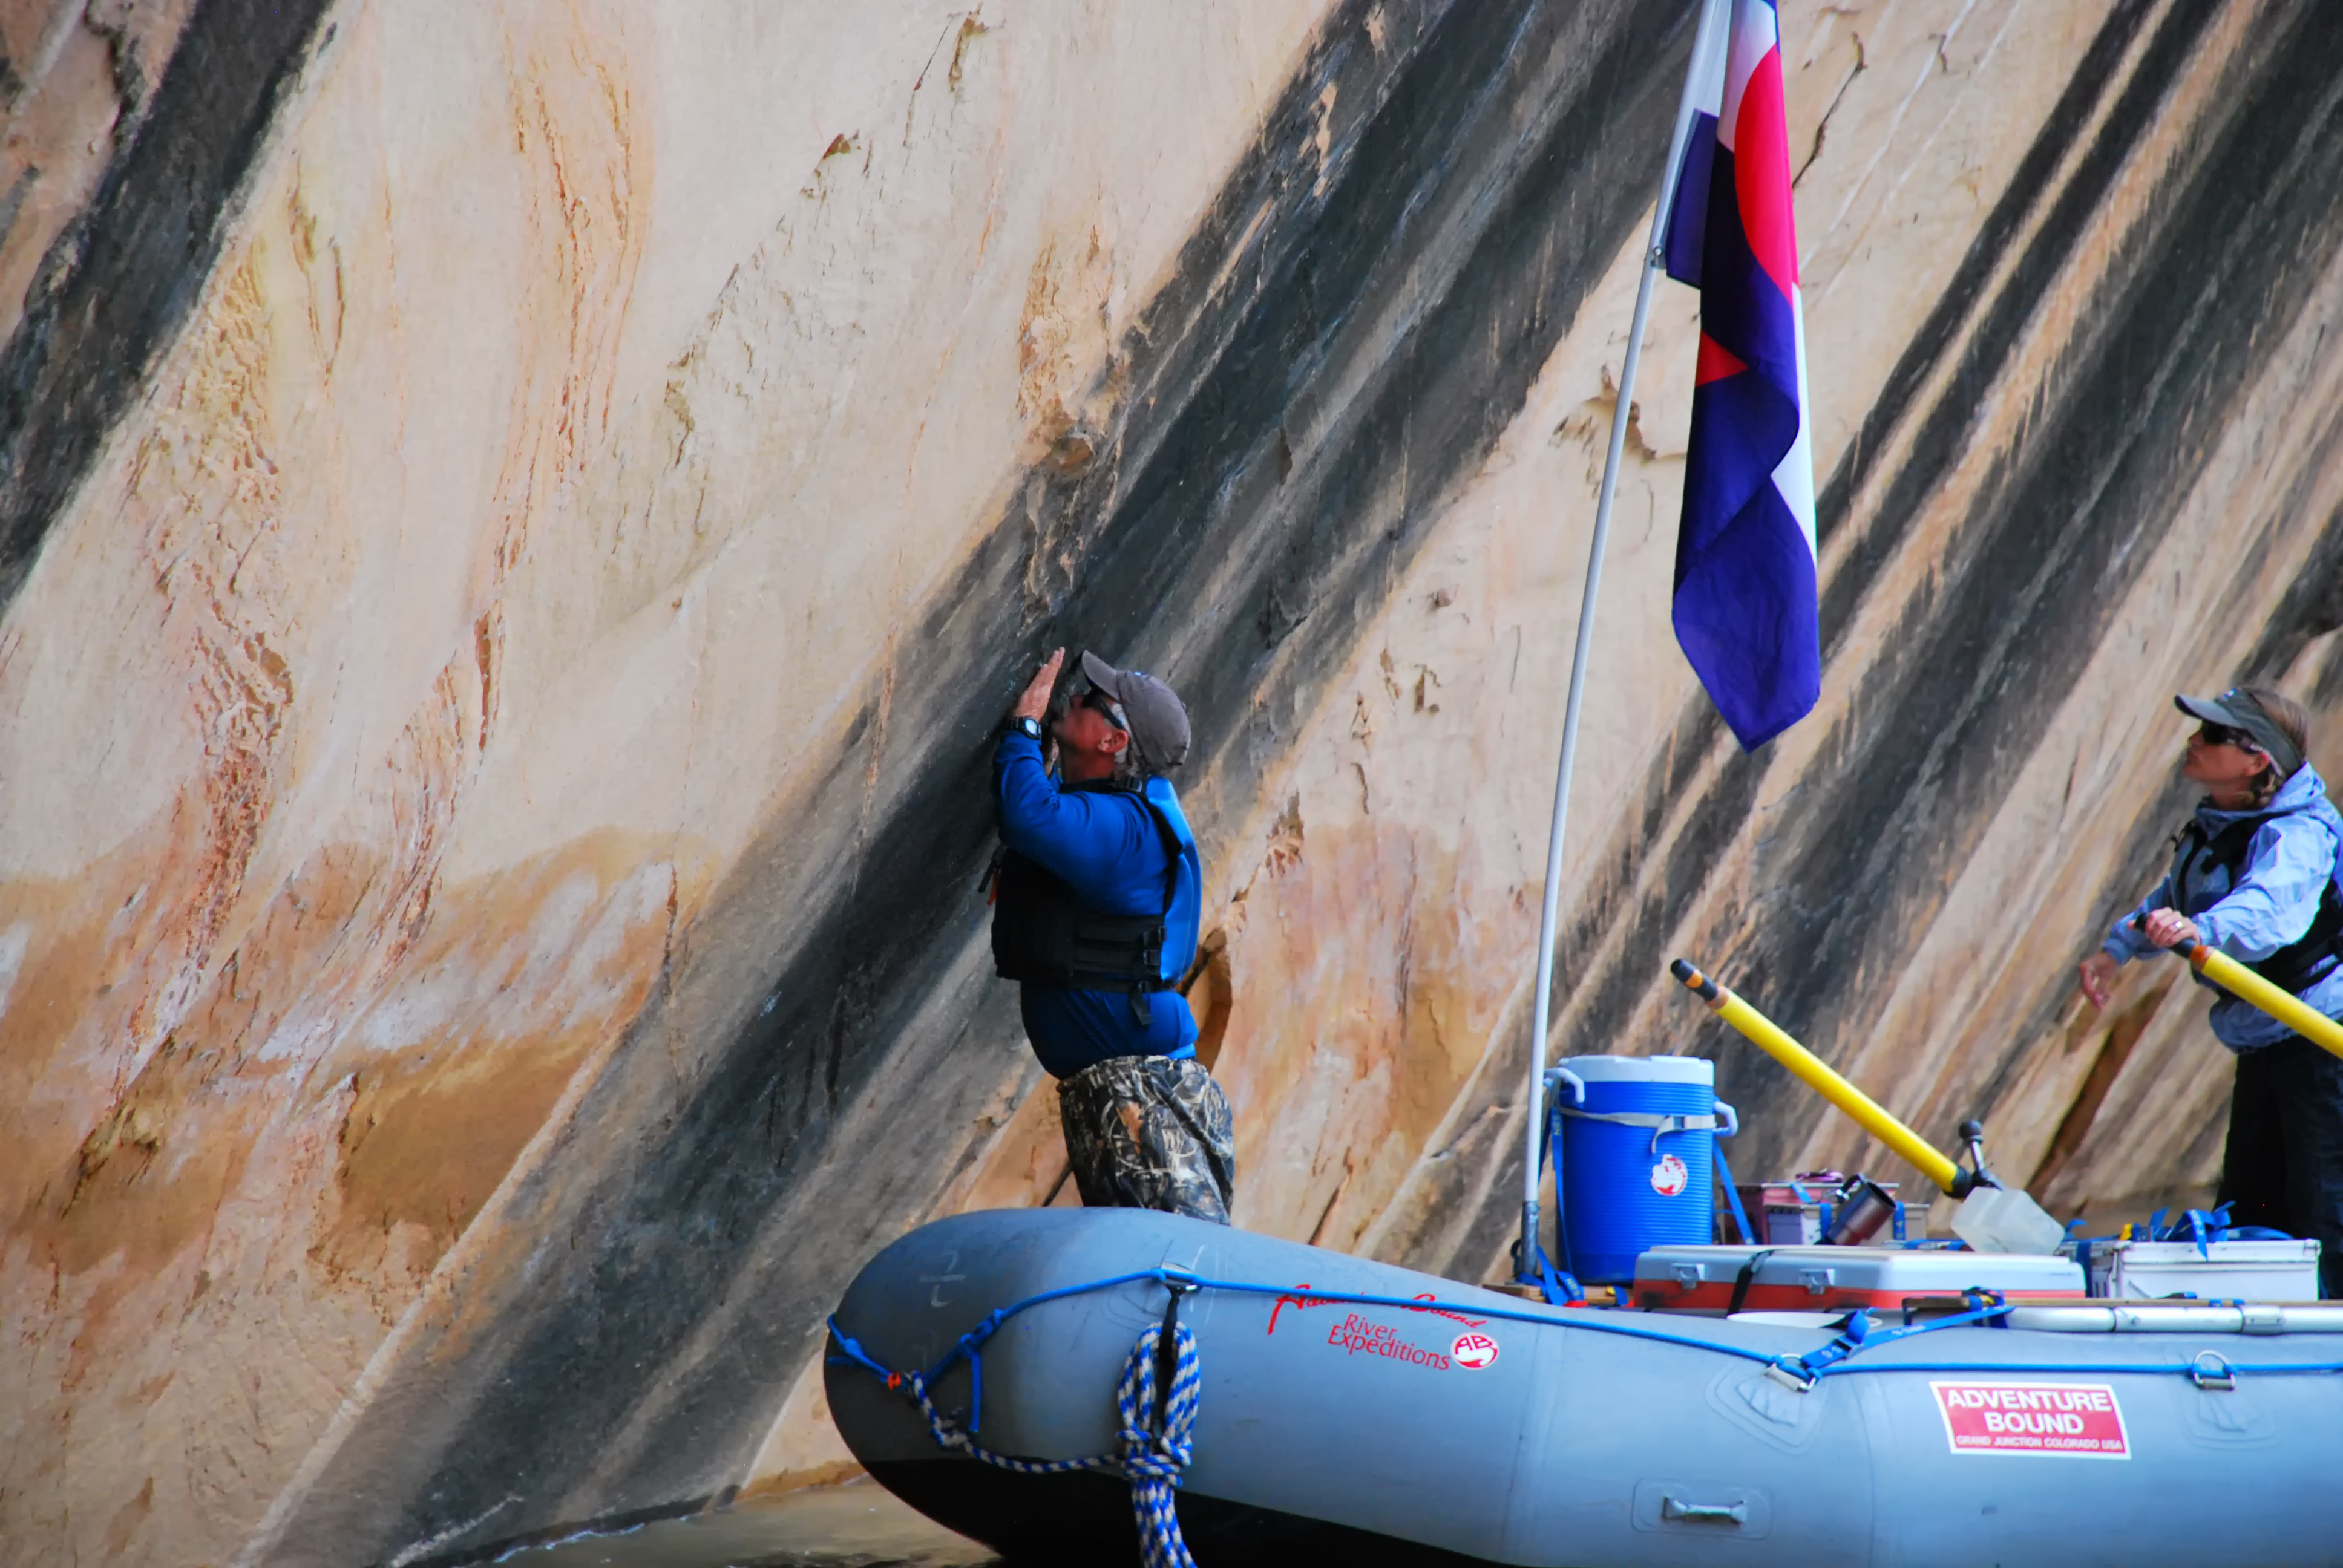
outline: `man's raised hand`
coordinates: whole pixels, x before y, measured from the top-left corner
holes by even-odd
[[[1051,697],[1064,659],[1064,649],[1059,647],[1047,657],[1012,709],[1012,718],[1041,719],[1046,715]]]

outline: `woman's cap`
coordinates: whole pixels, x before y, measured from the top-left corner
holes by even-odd
[[[1191,749],[1191,724],[1184,707],[1168,685],[1145,672],[1120,670],[1086,650],[1081,655],[1081,668],[1089,680],[1121,708],[1129,721],[1130,732],[1142,759],[1151,769],[1161,770],[1180,766]]]
[[[2242,689],[2233,688],[2217,698],[2196,698],[2184,695],[2176,696],[2175,704],[2179,710],[2205,723],[2239,730],[2251,737],[2256,748],[2270,758],[2281,778],[2290,777],[2304,761],[2298,748],[2254,698]]]

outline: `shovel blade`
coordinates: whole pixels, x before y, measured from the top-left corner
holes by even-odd
[[[1951,1226],[1955,1233],[1979,1252],[2040,1254],[2055,1254],[2065,1237],[2065,1227],[2042,1209],[2025,1191],[1981,1187],[1973,1191],[1956,1211]]]

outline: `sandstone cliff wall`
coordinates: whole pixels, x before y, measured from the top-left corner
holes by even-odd
[[[920,1217],[963,1204],[1066,1201],[1051,1103],[983,953],[986,737],[1040,649],[1083,641],[1173,679],[1198,720],[1184,788],[1207,847],[1207,961],[1191,993],[1240,1120],[1241,1223],[1472,1276],[1493,1265],[1513,1222],[1529,969],[1566,654],[1640,244],[1687,44],[1688,6],[1618,1],[931,5],[202,4],[140,9],[137,110],[0,262],[17,318],[0,367],[0,1537],[23,1562],[415,1563],[817,1474],[835,1461],[808,1377],[820,1315],[860,1259]],[[1556,1049],[1714,1053],[1746,1121],[1742,1165],[1884,1160],[1661,983],[1667,956],[1696,953],[1936,1137],[1973,1111],[2054,1204],[2107,1211],[2210,1180],[2227,1083],[2194,990],[2143,966],[2104,1019],[2077,1012],[2067,978],[2092,930],[2140,891],[2182,810],[2169,691],[2258,677],[2339,709],[2337,378],[2343,20],[2326,7],[2136,0],[1878,0],[1785,15],[1822,490],[1826,686],[1821,712],[1755,757],[1739,755],[1684,673],[1664,615],[1689,391],[1694,300],[1664,288],[1638,394],[1575,809]],[[8,57],[92,18],[29,5],[0,15]]]

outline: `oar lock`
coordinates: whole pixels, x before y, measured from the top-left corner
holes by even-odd
[[[1983,1149],[1984,1128],[1981,1121],[1971,1119],[1961,1122],[1957,1131],[1970,1161],[1967,1168],[1957,1167],[1953,1189],[1949,1195],[1956,1199],[1965,1199],[1972,1191],[1986,1187],[1998,1189],[2003,1186],[1986,1165]]]

